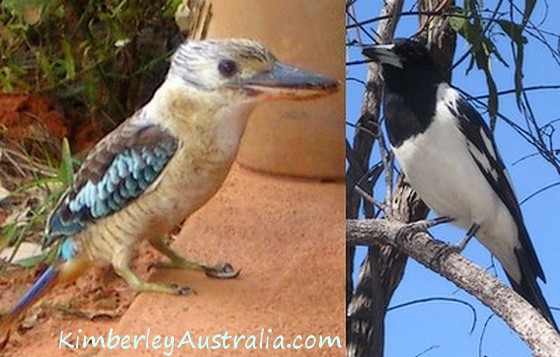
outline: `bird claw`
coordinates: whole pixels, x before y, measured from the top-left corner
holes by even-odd
[[[424,232],[428,233],[428,229],[429,229],[435,226],[453,221],[453,219],[446,217],[437,217],[439,218],[422,220],[406,223],[399,231],[398,238],[402,237],[406,237],[410,236],[411,237],[418,233]]]
[[[464,248],[461,244],[458,244],[446,243],[446,247],[443,249],[443,253],[447,254],[456,253],[460,254]]]
[[[236,278],[239,274],[241,270],[235,270],[230,263],[219,263],[214,266],[204,268],[205,275],[212,278],[221,279],[232,279]]]
[[[442,261],[454,253],[461,254],[462,249],[460,245],[456,244],[452,244],[440,241],[437,241],[441,243],[441,246],[435,254],[433,258],[430,262],[430,266],[438,269]]]
[[[190,287],[184,286],[180,286],[176,284],[171,284],[171,287],[175,289],[176,289],[177,295],[181,295],[182,296],[187,295],[192,293],[192,294],[196,295],[196,292],[192,289]]]
[[[448,223],[453,221],[453,219],[443,216],[445,217],[438,217],[434,219],[428,219],[412,222],[407,225],[410,225],[412,229],[414,229],[418,231],[426,231],[431,228],[438,225]]]
[[[183,267],[179,266],[180,265],[173,262],[165,261],[160,261],[151,264],[148,266],[147,271],[150,271],[154,269],[179,269]]]
[[[231,279],[236,278],[239,274],[241,270],[235,270],[230,263],[219,263],[215,265],[209,265],[201,263],[192,262],[184,261],[172,261],[168,262],[158,262],[154,264],[147,269],[151,270],[152,268],[175,269],[186,269],[203,270],[206,276],[213,278],[220,279]]]

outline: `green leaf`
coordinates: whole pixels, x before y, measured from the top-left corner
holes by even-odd
[[[451,28],[455,31],[459,33],[464,33],[465,30],[467,25],[467,20],[465,17],[464,13],[459,11],[455,14],[457,15],[452,15],[448,18],[448,22]]]
[[[46,253],[46,259],[45,259],[48,264],[52,264],[56,261],[60,251],[62,244],[64,240],[62,239],[61,239],[53,246],[48,249]]]
[[[74,78],[76,75],[75,65],[71,46],[69,42],[65,39],[61,39],[61,44],[64,56],[64,60],[62,61],[61,62],[66,73],[66,78]]]
[[[167,0],[166,4],[164,5],[162,10],[165,17],[173,18],[178,8],[183,2],[182,0]]]
[[[13,263],[12,264],[20,266],[26,268],[31,268],[44,261],[46,257],[45,253],[31,257],[19,260],[17,262]]]
[[[515,47],[515,50],[513,54],[515,63],[514,78],[516,100],[518,108],[522,109],[522,102],[521,97],[523,89],[523,73],[524,45],[528,42],[527,38],[523,36],[524,26],[526,25],[521,25],[505,20],[496,20],[502,29],[511,39]]]
[[[35,256],[19,260],[15,263],[15,264],[20,266],[24,268],[32,268],[36,266],[40,263],[44,262],[47,257],[47,253],[42,253],[44,254],[35,255]]]
[[[491,56],[494,55],[496,59],[507,67],[509,67],[507,63],[498,50],[492,39],[485,35],[485,25],[478,11],[478,3],[473,0],[469,0],[463,2],[463,9],[457,11],[450,17],[449,21],[450,27],[465,39],[471,46],[472,55],[467,68],[467,73],[472,69],[475,63],[478,69],[482,70],[485,75],[489,94],[488,101],[488,105],[491,127],[494,128],[496,122],[498,109],[498,93],[496,84],[492,75],[491,64]],[[517,36],[518,39],[522,39],[518,28],[505,22],[499,25],[508,29],[504,31],[512,36]]]
[[[523,36],[524,26],[515,23],[507,20],[500,19],[496,21],[502,29],[517,45],[522,46],[528,42],[527,37]]]
[[[36,50],[35,55],[36,61],[41,71],[45,76],[47,80],[51,85],[55,83],[57,79],[52,67],[52,65],[49,61],[48,57],[43,54],[42,52]]]
[[[62,142],[61,154],[60,173],[60,177],[62,182],[64,186],[71,186],[73,183],[74,174],[73,176],[73,161],[69,145],[67,138],[64,138]]]
[[[536,4],[536,0],[526,0],[525,2],[525,6],[522,23],[523,28],[525,27],[528,22]]]
[[[48,5],[51,1],[52,0],[4,0],[1,4],[2,7],[4,7],[12,9],[19,9],[25,6],[44,6]]]
[[[524,50],[524,46],[518,46],[517,51],[514,55],[515,63],[515,71],[514,75],[515,91],[517,105],[520,110],[522,107],[522,102],[521,97],[523,90],[523,68]]]
[[[497,119],[498,108],[499,106],[497,86],[489,69],[484,69],[485,74],[486,76],[486,80],[489,92],[488,103],[488,107],[490,119],[490,127],[492,131],[494,131]]]
[[[0,83],[5,93],[10,93],[14,90],[10,76],[10,69],[7,67],[3,67],[0,71]]]
[[[24,192],[30,189],[43,186],[49,184],[55,183],[61,181],[57,178],[53,177],[45,177],[47,178],[37,179],[29,183],[23,185],[17,189],[12,192],[12,196],[19,193]]]
[[[3,225],[2,230],[2,234],[0,238],[0,250],[4,249],[8,245],[13,242],[18,232],[18,228],[17,223],[13,222],[15,223],[11,223]]]
[[[16,246],[8,248],[0,252],[0,256],[4,259],[8,261],[12,265],[16,265],[28,268],[36,265],[45,259],[46,253],[41,251],[41,246],[36,243],[24,242],[20,241]]]
[[[0,7],[5,9],[9,11],[14,15],[18,17],[23,20],[26,25],[34,25],[38,24],[41,20],[43,16],[44,8],[50,4],[50,0],[5,0],[0,3]]]

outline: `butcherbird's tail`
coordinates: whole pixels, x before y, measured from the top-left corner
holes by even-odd
[[[526,254],[522,254],[519,250],[515,251],[521,272],[521,281],[514,280],[506,271],[506,275],[513,289],[514,290],[538,310],[545,319],[549,321],[552,326],[558,331],[560,331],[553,317],[550,309],[537,282],[537,277],[534,272],[534,270],[526,259]],[[540,277],[544,279],[544,274]]]
[[[86,262],[80,259],[75,259],[67,261],[59,261],[48,267],[34,283],[14,305],[10,308],[8,312],[0,317],[0,351],[7,343],[12,326],[19,318],[22,314],[55,286],[59,283],[66,283],[75,280],[87,267]]]

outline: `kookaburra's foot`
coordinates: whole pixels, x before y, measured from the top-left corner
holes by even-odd
[[[204,263],[194,262],[181,258],[181,260],[175,260],[164,262],[159,262],[154,265],[158,268],[171,269],[186,269],[203,271],[209,277],[220,279],[231,279],[236,278],[239,274],[241,270],[235,270],[230,263],[220,263],[213,265],[208,265]]]
[[[170,259],[170,261],[164,262],[159,262],[154,265],[158,268],[177,269],[187,269],[191,270],[204,271],[205,274],[210,277],[220,279],[231,279],[236,278],[239,274],[241,270],[235,270],[231,264],[225,262],[212,265],[206,263],[191,261],[184,258],[170,248],[161,238],[149,240],[150,244],[157,250]]]
[[[131,283],[131,287],[137,292],[156,292],[169,294],[174,295],[186,295],[192,293],[196,293],[192,289],[186,286],[180,286],[176,284],[167,284],[147,282],[140,281],[139,284],[133,285]]]
[[[167,284],[152,282],[147,282],[140,279],[129,267],[130,255],[130,250],[126,249],[114,254],[112,264],[116,272],[137,292],[156,292],[177,295],[185,295],[193,291],[187,287],[179,286],[175,284]]]
[[[116,266],[115,268],[118,274],[137,292],[154,292],[170,294],[175,295],[186,295],[194,291],[189,288],[190,287],[179,286],[175,284],[166,284],[151,282],[147,282],[140,280],[136,274],[127,266]]]
[[[209,277],[220,279],[231,279],[236,278],[239,274],[241,270],[235,270],[230,263],[219,263],[213,266],[205,266],[204,268],[205,274]]]

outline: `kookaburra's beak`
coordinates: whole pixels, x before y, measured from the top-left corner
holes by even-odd
[[[309,71],[300,69],[280,62],[276,62],[269,71],[258,73],[250,77],[240,80],[234,84],[240,88],[247,91],[249,95],[266,99],[292,99],[290,100],[305,99],[321,96],[334,92],[338,89],[339,84],[337,80]]]

